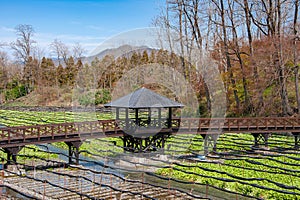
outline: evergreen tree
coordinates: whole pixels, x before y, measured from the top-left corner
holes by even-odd
[[[65,73],[66,77],[65,75],[67,85],[72,87],[74,86],[75,80],[78,70],[76,68],[74,60],[72,56],[71,55],[68,59],[66,68],[65,69]]]
[[[140,62],[139,60],[139,56],[137,52],[134,51],[130,59],[130,64],[131,66],[129,67],[133,68],[137,66]]]
[[[147,50],[144,50],[142,55],[141,62],[143,64],[147,64],[149,61]]]
[[[55,84],[55,77],[56,73],[55,70],[55,66],[52,60],[53,59],[43,57],[40,67],[40,74],[41,80],[40,84],[43,88],[43,86],[49,87],[50,86],[54,86]]]
[[[25,84],[26,92],[29,93],[32,91],[33,91],[39,80],[39,66],[38,61],[30,56],[28,59],[28,61],[24,67],[23,76],[23,81]]]
[[[149,59],[149,63],[155,63],[156,61],[155,51],[153,50],[152,49]]]
[[[65,76],[65,71],[61,64],[56,68],[56,85],[60,87],[61,87],[67,84]]]

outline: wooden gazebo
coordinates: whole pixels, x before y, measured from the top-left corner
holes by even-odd
[[[130,151],[137,152],[153,150],[164,147],[165,140],[170,136],[172,129],[172,108],[182,108],[184,105],[143,87],[125,96],[104,105],[106,107],[110,107],[115,110],[116,120],[120,128],[122,128],[124,135],[122,139],[124,143],[124,148]]]

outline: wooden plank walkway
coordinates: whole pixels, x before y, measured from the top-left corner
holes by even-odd
[[[115,120],[100,120],[98,121],[94,121],[70,123],[39,125],[11,127],[0,128],[0,147],[4,148],[32,144],[49,143],[63,141],[73,141],[82,140],[90,138],[115,137],[119,137],[124,135],[123,130],[118,126],[118,122]],[[172,119],[172,133],[181,134],[185,134],[189,133],[194,134],[233,133],[259,133],[282,132],[300,133],[300,118],[294,117],[278,117],[276,118],[262,117],[260,118],[190,118]],[[158,126],[152,128],[159,130]]]
[[[258,117],[256,118],[183,118],[179,120],[180,125],[178,129],[181,132],[195,132],[203,134],[216,133],[214,132],[225,133],[254,133],[287,132],[291,132],[300,133],[300,118],[296,117]]]

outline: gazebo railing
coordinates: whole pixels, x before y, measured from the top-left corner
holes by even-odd
[[[143,119],[139,118],[138,120],[132,119],[122,119],[116,120],[119,127],[125,129],[135,129],[140,127],[149,128],[168,128],[168,119],[152,119],[150,120],[142,118]]]

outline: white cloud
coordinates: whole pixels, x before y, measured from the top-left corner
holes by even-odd
[[[0,27],[1,31],[10,32],[15,32],[15,29],[14,28],[10,28],[5,26],[2,26]]]
[[[94,30],[100,31],[104,30],[103,27],[92,25],[87,25],[86,28]]]
[[[7,45],[11,42],[14,41],[15,41],[16,38],[15,31],[13,28],[5,27],[6,26],[1,26],[0,29],[0,43]]]
[[[80,25],[83,24],[79,21],[71,21],[70,24],[75,25]]]
[[[88,36],[84,35],[86,36],[78,35],[70,35],[66,34],[64,35],[58,35],[56,38],[63,40],[72,40],[80,42],[80,41],[95,40],[102,40],[106,39],[106,37],[96,36],[97,37],[93,36]]]

